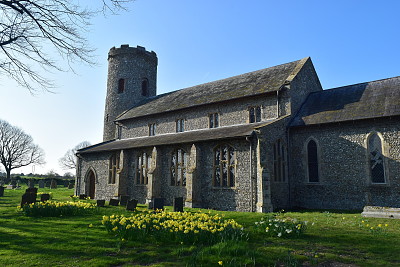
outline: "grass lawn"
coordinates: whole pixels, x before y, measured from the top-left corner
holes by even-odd
[[[5,190],[4,196],[0,198],[0,266],[169,266],[329,266],[335,266],[340,263],[350,266],[400,266],[400,220],[367,218],[362,218],[358,212],[309,211],[268,214],[212,211],[202,210],[213,214],[220,214],[226,219],[233,219],[243,226],[247,236],[245,240],[220,242],[212,245],[188,244],[172,241],[160,240],[156,237],[140,240],[121,241],[107,231],[101,222],[103,215],[122,214],[128,216],[133,215],[122,207],[101,207],[97,213],[84,216],[66,217],[26,217],[17,207],[25,190],[19,190]],[[256,223],[268,218],[295,218],[302,222],[308,221],[304,234],[282,237],[266,234],[265,226],[257,227]],[[74,190],[60,189],[39,189],[39,192],[51,192],[55,201],[69,201]],[[139,206],[139,210],[145,210],[145,206]],[[199,209],[186,209],[191,212]]]

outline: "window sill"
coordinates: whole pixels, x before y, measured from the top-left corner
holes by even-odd
[[[215,190],[235,190],[238,188],[234,187],[216,187],[214,186],[210,189]]]

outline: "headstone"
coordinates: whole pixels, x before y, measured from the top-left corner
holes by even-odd
[[[57,189],[57,181],[54,179],[51,180],[50,189]]]
[[[97,206],[100,207],[104,207],[105,205],[105,200],[97,200]]]
[[[176,197],[178,198],[174,198],[173,204],[174,210],[174,212],[183,212],[183,205],[184,207],[183,197]]]
[[[44,180],[39,180],[38,184],[39,188],[44,188],[45,187],[45,183]]]
[[[85,194],[80,194],[79,197],[79,199],[85,200],[87,197],[87,195]]]
[[[68,184],[68,189],[74,189],[74,184],[72,182]]]
[[[21,207],[24,205],[34,203],[36,202],[36,195],[37,197],[36,193],[29,192],[22,194],[21,205],[20,203]]]
[[[0,187],[0,197],[4,196],[4,191],[5,187],[1,186]]]
[[[64,187],[68,187],[69,186],[69,182],[68,181],[64,181]]]
[[[126,206],[129,199],[129,196],[127,195],[121,195],[120,198],[120,205],[122,206]]]
[[[153,200],[150,200],[148,204],[148,209],[153,209],[154,208],[154,204]]]
[[[41,202],[44,202],[50,200],[50,194],[41,194]]]
[[[34,188],[28,188],[26,189],[26,193],[33,193],[37,194],[38,188],[32,187]]]
[[[28,182],[28,188],[33,188],[34,186],[34,181],[31,179],[29,179]]]
[[[154,205],[153,203],[153,209],[156,210],[158,209],[161,210],[164,208],[164,199],[162,198],[154,198],[153,201]]]
[[[46,181],[45,183],[45,187],[51,188],[50,187],[51,184],[50,181]]]
[[[126,207],[126,209],[130,211],[134,211],[135,210],[137,206],[138,200],[134,199],[130,199],[132,200],[128,200]]]
[[[119,199],[110,199],[109,204],[111,206],[118,206],[119,204]]]

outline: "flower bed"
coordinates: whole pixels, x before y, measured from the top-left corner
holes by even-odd
[[[233,220],[224,220],[218,215],[212,215],[204,213],[175,212],[157,211],[159,212],[146,211],[137,213],[130,217],[126,217],[122,215],[103,216],[102,224],[105,226],[108,232],[112,233],[121,240],[140,240],[149,237],[154,237],[159,241],[173,241],[187,243],[203,243],[210,244],[228,240],[238,240],[244,238],[243,227]]]
[[[79,201],[77,202],[70,202],[72,201],[65,202],[48,201],[44,202],[38,202],[31,204],[24,205],[21,207],[19,207],[26,216],[39,217],[39,216],[46,217],[72,216],[82,215],[89,214],[93,214],[97,209],[96,205],[89,203]]]

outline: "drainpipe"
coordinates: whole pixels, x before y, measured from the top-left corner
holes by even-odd
[[[251,195],[251,212],[255,211],[254,210],[254,205],[253,200],[254,196],[253,183],[253,176],[252,178],[253,172],[253,168],[252,145],[252,141],[251,139],[252,135],[246,137],[246,141],[250,142],[249,143],[250,160],[249,161],[250,165],[249,172],[250,177]]]
[[[78,154],[76,154],[77,158],[77,162],[76,167],[77,169],[76,174],[75,191],[75,195],[77,195],[81,194],[81,190],[80,192],[81,186],[81,161],[82,157]]]

